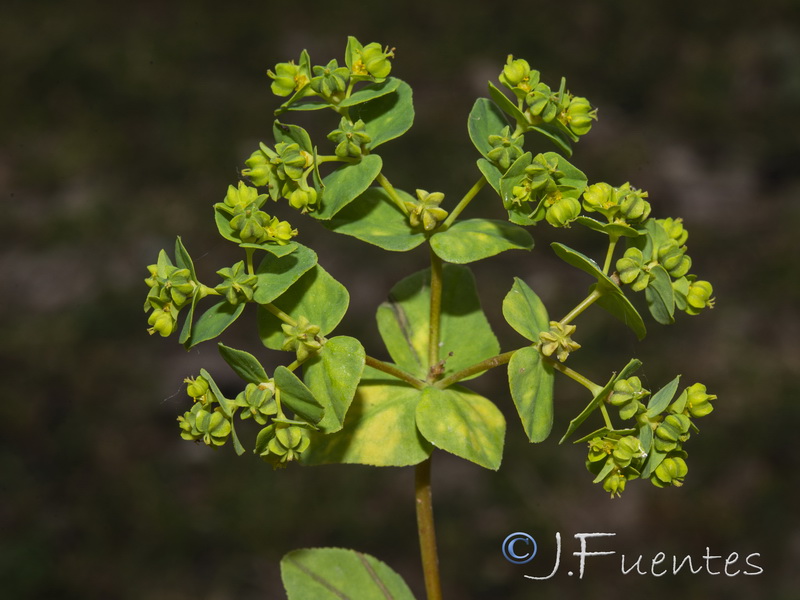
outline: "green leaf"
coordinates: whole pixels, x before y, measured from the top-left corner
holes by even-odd
[[[518,185],[525,179],[526,175],[525,169],[531,164],[533,155],[528,151],[514,161],[506,172],[502,176],[499,184],[500,190],[500,194],[503,200],[504,205],[508,210],[513,205],[512,198],[514,197],[513,188]]]
[[[236,408],[233,402],[225,397],[209,372],[202,368],[200,370],[200,375],[208,382],[210,391],[214,394],[224,415],[232,420]]]
[[[191,346],[185,346],[190,339],[194,318],[195,309],[197,304],[200,299],[201,288],[198,287],[193,294],[191,303],[179,337],[179,343],[183,345],[188,349]]]
[[[233,419],[230,421],[231,431],[231,437],[234,449],[237,455],[240,456],[245,453],[245,449],[242,444],[236,432]]]
[[[503,221],[484,219],[472,219],[464,221],[459,221],[446,230],[434,234],[430,239],[430,243],[433,250],[439,257],[450,263],[463,264],[487,258],[508,250],[517,249],[531,250],[535,242],[527,231],[515,225]]]
[[[274,380],[276,388],[280,391],[280,401],[282,405],[287,407],[299,418],[314,425],[320,422],[324,415],[325,409],[310,390],[294,373],[283,366],[278,366],[274,373]]]
[[[521,335],[530,341],[537,342],[541,331],[548,331],[550,326],[549,316],[545,307],[540,299],[526,283],[520,279],[515,277],[513,286],[503,301],[502,309],[504,318],[511,327]]]
[[[555,160],[557,164],[557,170],[563,174],[557,181],[559,189],[563,189],[567,188],[582,191],[587,187],[588,180],[585,174],[571,163],[563,156],[555,152],[546,152],[542,154],[548,162]]]
[[[520,349],[514,353],[508,366],[509,386],[513,400],[523,424],[524,430],[531,442],[540,442],[545,440],[551,433],[553,422],[553,390],[554,372],[551,366],[542,361],[541,354],[536,348],[530,346]]]
[[[193,262],[180,237],[177,237],[175,247],[176,266],[179,268],[185,268],[189,270],[193,282],[197,280],[195,269]]]
[[[184,345],[187,349],[195,346],[200,343],[217,337],[241,315],[245,307],[245,303],[241,303],[237,305],[232,305],[223,300],[209,308],[207,311],[196,320],[193,326],[191,335]]]
[[[473,106],[468,118],[468,128],[469,136],[475,146],[485,158],[492,149],[492,147],[488,140],[490,135],[499,135],[508,124],[501,110],[492,102],[486,98],[478,98]]]
[[[572,135],[559,121],[555,120],[550,123],[544,123],[534,126],[529,126],[529,130],[538,132],[548,139],[562,152],[568,156],[572,156],[571,142],[577,141],[577,137]]]
[[[612,377],[606,385],[594,396],[592,400],[576,418],[572,419],[566,432],[559,442],[559,444],[563,443],[587,418],[609,395],[616,381],[627,378],[641,366],[641,361],[633,358],[622,370],[620,373]]]
[[[662,413],[668,407],[676,393],[681,375],[678,375],[669,383],[652,396],[648,403],[646,417],[653,419]]]
[[[298,549],[285,555],[281,561],[281,576],[289,600],[414,600],[414,596],[401,577],[384,563],[369,555],[350,550],[338,548]]]
[[[554,250],[557,256],[569,264],[583,271],[596,278],[600,282],[614,287],[618,287],[614,283],[602,270],[595,261],[579,252],[560,243],[552,243],[551,246]]]
[[[643,479],[648,479],[665,458],[667,454],[660,451],[653,447],[649,453],[647,459],[647,461],[642,470],[640,477]]]
[[[661,324],[669,324],[674,322],[674,312],[675,306],[674,291],[671,284],[671,278],[665,269],[660,265],[656,265],[650,271],[652,278],[645,290],[645,295],[649,310],[656,321]]]
[[[331,218],[340,210],[364,192],[380,173],[382,166],[382,161],[379,155],[371,154],[363,157],[359,163],[349,163],[339,167],[323,179],[323,189],[320,201],[320,210],[309,214],[318,219],[326,220]]]
[[[504,111],[513,118],[516,123],[526,126],[527,122],[524,115],[517,105],[513,102],[500,90],[489,81],[488,86],[490,95],[496,104]]]
[[[484,158],[482,158],[477,161],[478,168],[492,188],[502,197],[500,182],[503,173],[495,164]]]
[[[469,390],[456,386],[443,390],[427,386],[422,392],[422,398],[416,409],[416,423],[421,434],[435,446],[486,468],[494,470],[498,469],[502,459],[505,431],[505,419],[497,407],[489,400]]]
[[[324,336],[331,332],[340,322],[347,310],[349,302],[349,295],[346,288],[317,264],[299,278],[278,300],[279,308],[296,320],[301,316],[305,316],[312,324],[319,325],[321,329],[320,334]],[[263,344],[270,349],[281,350],[285,334],[280,326],[284,323],[265,309],[259,307],[258,317],[259,333]]]
[[[394,80],[400,82],[395,92],[372,100],[354,107],[349,111],[353,120],[361,119],[365,124],[365,129],[371,140],[367,147],[371,150],[386,142],[398,137],[410,129],[413,123],[415,114],[413,104],[411,86],[399,80]]]
[[[627,225],[619,223],[603,223],[595,219],[585,216],[580,216],[572,222],[607,235],[615,237],[637,237],[642,233]]]
[[[403,82],[396,78],[390,77],[379,83],[372,83],[351,94],[351,96],[341,101],[338,106],[341,107],[349,107],[361,104],[389,94],[395,91]]]
[[[302,89],[280,107],[273,112],[277,116],[287,111],[309,111],[318,110],[326,108],[334,108],[333,104],[324,100],[318,96],[306,96],[298,97],[305,88]]]
[[[284,257],[294,252],[298,248],[299,244],[295,242],[291,242],[284,244],[279,244],[275,242],[267,242],[262,244],[250,243],[240,243],[238,247],[245,249],[263,250],[277,257]]]
[[[383,188],[370,188],[339,212],[329,221],[323,222],[325,227],[335,232],[351,236],[389,251],[408,251],[422,244],[426,238],[424,233],[412,229],[407,216],[393,203]],[[415,201],[411,195],[401,190],[396,190],[403,200]]]
[[[599,268],[596,262],[581,253],[559,243],[553,243],[552,246],[557,256],[569,264],[586,272],[597,280],[597,284],[590,288],[593,292],[597,286],[601,287],[603,294],[596,303],[631,328],[640,340],[646,336],[646,329],[641,316],[631,303],[617,284]]]
[[[317,264],[317,256],[315,252],[306,246],[296,244],[296,251],[281,257],[270,254],[266,255],[256,270],[258,282],[253,298],[256,303],[263,304],[269,303],[281,295],[303,275]]]
[[[269,381],[269,377],[260,362],[251,354],[248,352],[228,347],[219,342],[218,348],[222,357],[228,364],[243,380],[257,385],[261,383]]]
[[[421,396],[420,391],[369,367],[365,367],[364,375],[346,415],[341,431],[326,435],[321,432],[311,432],[311,444],[300,460],[305,464],[323,464],[336,463],[363,464],[377,466],[405,466],[417,464],[428,458],[432,451],[432,446],[420,435],[416,425],[416,408]]]
[[[282,142],[290,144],[297,143],[301,149],[309,153],[313,153],[313,145],[307,131],[301,127],[293,124],[285,124],[276,119],[273,124],[273,133],[276,144]]]
[[[338,336],[328,340],[322,349],[303,364],[303,380],[316,398],[325,407],[325,417],[318,423],[318,427],[324,434],[341,430],[348,409],[352,401],[363,372],[365,363],[365,350],[357,338]]]
[[[468,267],[446,264],[443,267],[443,288],[440,327],[440,358],[445,360],[444,376],[452,374],[469,366],[498,354],[501,349],[481,308],[473,276]],[[388,302],[383,303],[376,313],[380,333],[390,355],[400,368],[422,380],[427,379],[430,300],[430,269],[413,274],[399,282],[391,289]]]

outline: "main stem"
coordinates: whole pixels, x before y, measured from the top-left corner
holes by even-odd
[[[433,511],[431,489],[431,456],[415,467],[415,496],[418,533],[427,600],[442,600],[439,566]],[[431,250],[430,310],[429,316],[428,362],[429,374],[426,380],[431,384],[439,359],[439,349],[443,269],[442,260]]]
[[[427,600],[442,600],[442,596],[433,512],[431,488],[431,456],[415,467],[415,495],[417,523]]]

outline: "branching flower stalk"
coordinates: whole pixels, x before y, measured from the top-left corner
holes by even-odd
[[[207,370],[185,380],[192,406],[177,419],[181,438],[217,448],[230,444],[238,455],[246,452],[235,423],[250,419],[259,429],[250,450],[273,467],[345,463],[414,468],[417,524],[427,600],[443,599],[430,488],[432,454],[445,451],[493,471],[501,465],[506,422],[495,402],[469,389],[470,380],[498,367],[507,367],[510,396],[530,443],[542,443],[552,435],[556,373],[565,376],[588,390],[588,403],[571,421],[560,442],[566,441],[592,417],[600,427],[577,440],[587,446],[586,468],[608,494],[619,498],[629,481],[643,479],[658,487],[681,486],[688,471],[684,446],[696,428],[694,421],[711,413],[715,397],[699,382],[679,390],[680,375],[652,394],[635,374],[641,363],[633,358],[600,385],[574,367],[572,356],[591,340],[578,340],[580,315],[597,305],[624,323],[641,340],[647,331],[643,317],[629,300],[629,293],[643,293],[650,316],[659,324],[671,324],[679,311],[695,316],[714,304],[712,284],[694,275],[682,219],[652,217],[647,193],[628,184],[592,183],[570,160],[574,144],[590,131],[598,112],[587,99],[570,93],[563,78],[553,87],[524,60],[509,56],[487,98],[478,98],[468,116],[468,135],[478,154],[476,181],[450,209],[445,194],[415,184],[402,190],[389,182],[380,147],[405,133],[415,120],[411,86],[390,75],[395,49],[349,37],[343,60],[314,65],[307,52],[268,71],[272,91],[284,100],[275,111],[271,143],[262,142],[245,162],[243,177],[213,208],[218,234],[243,250],[243,259],[218,271],[217,285],[200,283],[187,248],[178,237],[172,257],[163,249],[148,270],[145,310],[151,335],[176,336],[187,349],[220,337],[249,308],[256,313],[258,337],[266,348],[287,353],[284,361],[265,367],[255,355],[218,343],[220,355],[244,384],[237,396],[228,399]],[[562,243],[551,244],[555,255],[591,282],[587,295],[560,320],[552,320],[543,302],[525,281],[515,277],[501,307],[505,322],[525,340],[513,350],[502,350],[483,311],[470,264],[509,251],[531,251],[534,226],[575,227],[609,238],[602,264]],[[289,208],[335,232],[392,253],[427,246],[431,266],[399,280],[376,311],[376,323],[385,350],[368,354],[362,341],[338,331],[349,304],[349,291],[323,268],[316,251],[298,242],[299,229],[276,215]],[[412,600],[412,592],[395,572],[373,557],[337,547],[290,551],[280,565],[289,600],[308,600],[325,592],[339,597],[364,598],[359,581],[397,600]],[[315,141],[303,127],[284,121],[300,110],[332,114],[330,133]],[[508,219],[461,218],[467,206],[483,192],[505,208]],[[551,143],[553,151],[534,153],[525,146]]]

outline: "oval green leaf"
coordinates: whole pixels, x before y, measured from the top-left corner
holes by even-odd
[[[354,120],[361,119],[365,124],[365,129],[371,140],[367,146],[371,150],[386,142],[398,137],[407,131],[413,125],[415,114],[413,104],[411,86],[401,81],[394,93],[388,94],[352,108],[350,114]]]
[[[540,299],[526,283],[515,276],[512,288],[503,300],[502,310],[504,318],[511,327],[526,339],[535,342],[539,341],[539,332],[550,330],[549,318],[546,308]]]
[[[443,289],[441,309],[439,357],[444,360],[444,377],[500,353],[500,347],[481,308],[473,276],[468,267],[446,264],[443,267]],[[399,367],[422,380],[427,379],[430,300],[430,270],[426,269],[403,279],[392,288],[389,301],[382,304],[377,311],[378,328],[391,357]]]
[[[289,600],[414,600],[414,596],[401,577],[384,563],[369,555],[341,548],[315,548],[295,550],[285,555],[281,561],[281,577]]]
[[[303,364],[303,378],[306,385],[325,409],[325,417],[316,425],[324,433],[332,433],[342,428],[346,414],[355,394],[365,366],[365,350],[357,338],[338,336],[328,340],[322,349]]]
[[[257,385],[268,381],[269,377],[260,362],[251,354],[247,352],[229,347],[219,343],[218,348],[222,357],[228,364],[243,380]]]
[[[524,430],[530,441],[535,443],[544,441],[550,434],[553,424],[553,390],[554,372],[551,366],[544,362],[539,351],[535,348],[530,346],[521,349],[514,353],[508,366],[509,386],[513,400],[522,422]]]
[[[652,277],[645,291],[645,295],[649,310],[656,321],[661,324],[669,324],[674,322],[675,299],[670,276],[666,270],[660,265],[657,265],[650,270]]]
[[[508,250],[518,249],[529,250],[533,248],[534,242],[529,233],[520,227],[504,221],[484,219],[471,219],[458,222],[446,230],[434,234],[430,239],[431,248],[439,257],[448,262],[458,264],[465,264],[493,256]]]
[[[432,451],[432,446],[420,435],[416,425],[416,408],[421,396],[420,391],[366,366],[363,378],[348,410],[341,430],[327,435],[322,432],[311,432],[311,445],[301,457],[303,464],[319,464],[342,463],[378,466],[405,466],[417,464],[428,458]]]
[[[371,154],[363,157],[358,163],[346,164],[339,167],[322,180],[323,188],[320,200],[320,207],[318,211],[309,213],[314,218],[325,220],[332,218],[335,214],[363,193],[371,184],[381,171],[382,163],[380,156]]]
[[[456,386],[443,390],[431,387],[425,388],[416,410],[416,423],[421,434],[435,446],[488,469],[497,470],[501,464],[506,426],[504,417],[497,407],[489,400],[467,389]]]
[[[325,411],[323,405],[319,402],[311,391],[294,373],[283,366],[278,366],[274,373],[274,380],[276,388],[280,391],[280,401],[282,405],[287,407],[294,413],[296,417],[315,425],[323,418]]]
[[[372,83],[351,94],[350,97],[343,100],[339,103],[338,107],[349,107],[359,105],[394,92],[403,81],[393,77],[390,77],[379,83]]]
[[[488,140],[490,135],[499,135],[508,124],[501,110],[492,102],[486,98],[478,98],[473,106],[468,118],[468,130],[469,136],[478,151],[485,157],[493,149]]]
[[[315,252],[306,246],[297,244],[295,251],[284,256],[266,255],[256,270],[256,276],[258,281],[253,298],[256,303],[263,304],[271,302],[285,292],[304,274],[317,264],[317,256]]]
[[[326,336],[338,325],[346,312],[349,304],[349,295],[346,288],[317,264],[304,274],[282,295],[276,300],[280,309],[296,320],[301,316],[305,316],[310,323],[321,326],[320,335]],[[283,322],[264,308],[259,307],[258,320],[260,338],[266,347],[278,350],[282,348],[284,336],[281,326]]]
[[[381,188],[370,188],[343,209],[329,221],[323,222],[325,227],[335,232],[351,236],[389,251],[408,251],[422,244],[426,239],[425,234],[411,228],[408,218],[391,200],[386,191]],[[413,197],[401,190],[396,190],[403,200],[414,201]]]
[[[217,337],[241,315],[245,307],[245,303],[241,303],[237,305],[232,305],[225,301],[221,301],[211,307],[193,323],[191,335],[184,345],[188,349],[200,343]]]

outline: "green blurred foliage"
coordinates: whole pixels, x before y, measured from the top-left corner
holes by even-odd
[[[685,217],[696,271],[715,283],[716,309],[665,329],[653,324],[643,345],[603,313],[581,321],[579,367],[600,380],[636,354],[652,387],[658,388],[679,371],[687,384],[700,379],[718,396],[717,409],[693,444],[690,474],[681,490],[629,489],[622,500],[610,501],[583,470],[584,447],[529,446],[506,397],[509,430],[504,465],[496,474],[444,455],[434,465],[434,489],[447,598],[607,598],[609,589],[653,598],[795,598],[798,585],[798,454],[794,442],[799,414],[800,282],[797,271],[800,179],[800,5],[787,0],[757,3],[641,2],[573,0],[558,3],[412,2],[396,5],[359,2],[313,3],[298,10],[273,2],[246,5],[181,2],[119,4],[77,0],[6,3],[0,25],[3,80],[0,90],[0,188],[3,198],[0,255],[0,354],[6,410],[0,444],[0,581],[8,598],[239,598],[281,598],[277,564],[282,554],[300,546],[338,545],[373,553],[404,575],[420,596],[411,470],[334,466],[273,472],[255,457],[236,458],[228,447],[215,452],[180,441],[175,420],[188,404],[180,381],[203,367],[226,372],[213,346],[190,351],[148,336],[141,308],[147,265],[180,234],[207,278],[220,266],[203,258],[231,252],[215,236],[211,205],[220,200],[258,140],[269,137],[274,99],[265,70],[307,48],[316,61],[341,56],[348,33],[398,48],[394,73],[415,88],[416,127],[382,152],[390,179],[400,187],[442,190],[456,198],[473,183],[477,156],[467,137],[466,118],[472,103],[513,52],[551,78],[562,74],[600,109],[598,123],[573,157],[591,179],[649,189],[655,215]],[[761,552],[765,575],[750,578],[621,576],[614,561],[590,563],[584,581],[562,575],[549,582],[532,582],[503,560],[498,547],[508,532],[526,530],[551,547],[554,532],[616,531],[621,551],[650,553]],[[349,287],[354,300],[341,332],[375,340],[374,310],[395,281],[425,265],[419,252],[351,266],[364,247],[296,218],[303,243],[325,247],[322,264]],[[499,306],[515,275],[525,278],[554,313],[573,305],[591,282],[559,265],[547,247],[552,231],[537,227],[534,253],[505,256],[475,266],[485,306],[506,349],[519,341],[502,322]],[[559,380],[555,432],[562,431],[587,399],[570,382]],[[267,357],[247,323],[237,323],[228,342]],[[493,373],[475,384],[496,400],[505,373]],[[594,240],[568,231],[568,242],[591,254]],[[439,172],[443,161],[463,166]],[[220,385],[239,386],[232,374]],[[476,202],[495,202],[487,191]]]

